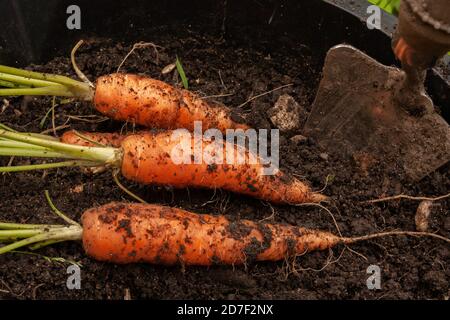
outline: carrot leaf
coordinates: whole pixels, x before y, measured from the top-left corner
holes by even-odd
[[[177,55],[176,62],[176,67],[179,74],[180,75],[183,86],[187,91],[189,87],[188,80],[187,78],[181,62]]]

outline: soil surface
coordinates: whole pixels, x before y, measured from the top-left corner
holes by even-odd
[[[395,237],[371,241],[345,248],[341,246],[329,251],[308,253],[289,263],[253,263],[245,267],[170,267],[140,264],[132,265],[114,265],[95,261],[84,255],[81,243],[63,243],[42,249],[35,254],[13,253],[0,256],[0,299],[123,299],[128,295],[133,299],[426,299],[448,299],[450,295],[450,249],[447,243],[435,239]],[[255,99],[236,109],[254,128],[271,128],[267,111],[282,94],[289,94],[308,111],[320,79],[320,66],[309,49],[301,44],[284,43],[270,50],[254,36],[245,44],[206,34],[191,33],[188,29],[172,31],[158,28],[148,39],[160,46],[158,53],[151,47],[136,49],[122,65],[121,72],[140,73],[181,87],[177,72],[161,73],[163,68],[180,58],[189,80],[190,90],[236,108],[252,97],[280,87],[284,87]],[[280,156],[282,169],[308,181],[315,190],[323,189],[334,201],[325,205],[333,215],[343,235],[354,236],[389,230],[415,230],[414,216],[419,202],[404,200],[368,205],[361,201],[402,193],[419,196],[440,196],[450,191],[450,167],[446,166],[418,183],[409,184],[401,180],[401,172],[393,172],[384,179],[378,169],[360,170],[354,159],[337,159],[319,148],[311,139],[294,139],[282,134]],[[74,168],[0,175],[0,220],[33,223],[61,223],[47,205],[43,190],[48,189],[57,207],[75,220],[88,208],[113,201],[132,201],[116,186],[109,172],[91,175]],[[192,189],[174,190],[170,187],[142,186],[122,180],[128,188],[149,202],[173,206],[201,213],[224,214],[239,218],[287,223],[336,232],[336,227],[330,214],[322,208],[311,206],[275,206],[259,200],[222,191]],[[92,81],[99,75],[115,72],[123,59],[132,47],[133,43],[119,43],[106,39],[90,39],[77,53],[78,65]],[[10,98],[0,116],[0,121],[19,130],[38,132],[52,128],[51,117],[40,128],[40,123],[51,105],[51,98],[28,98]],[[106,120],[87,102],[73,102],[56,107],[54,126],[69,125],[74,129],[105,131],[132,130],[132,126]],[[450,233],[450,198],[435,203],[430,220],[430,230],[448,237]],[[28,67],[31,69],[74,76],[68,56],[55,58],[44,65]],[[68,290],[66,285],[70,260],[81,264],[81,290]],[[369,290],[366,283],[369,265],[378,265],[381,271],[381,290]],[[34,160],[16,158],[14,165],[39,162]],[[1,158],[0,165],[7,165],[9,159]],[[44,257],[63,258],[67,261],[50,260]]]

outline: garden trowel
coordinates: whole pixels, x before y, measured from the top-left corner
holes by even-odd
[[[385,171],[395,172],[402,168],[409,179],[417,181],[450,161],[450,126],[440,115],[435,112],[431,101],[425,93],[404,85],[406,76],[405,72],[397,68],[385,66],[352,46],[346,45],[339,45],[329,50],[324,64],[323,75],[311,112],[304,129],[305,135],[312,137],[329,152],[346,157],[353,157],[366,171],[375,165]],[[402,104],[401,96],[408,97],[409,101],[421,101],[432,106],[420,112],[413,112]]]

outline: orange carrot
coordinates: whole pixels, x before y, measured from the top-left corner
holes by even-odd
[[[80,146],[93,147],[100,145],[112,147],[121,147],[122,142],[127,136],[117,133],[100,133],[82,132],[78,132],[74,130],[65,131],[59,140],[64,143],[78,145]]]
[[[115,120],[128,121],[148,127],[169,129],[184,128],[192,131],[194,127],[194,121],[201,121],[203,129],[215,128],[223,132],[227,129],[249,129],[247,125],[242,123],[242,119],[232,114],[231,110],[222,105],[208,103],[196,95],[186,90],[176,88],[158,80],[131,74],[122,74],[118,73],[99,77],[96,83],[94,99],[94,105],[98,111]]]
[[[328,249],[339,244],[347,244],[395,235],[431,237],[450,242],[447,238],[433,233],[400,231],[391,231],[356,237],[340,237],[328,232],[289,225],[272,224],[242,220],[230,219],[225,216],[217,216],[202,214],[196,214],[180,209],[150,204],[111,203],[99,207],[86,210],[81,219],[81,225],[63,215],[61,216],[72,225],[68,226],[33,225],[6,223],[0,223],[0,239],[11,243],[0,248],[0,254],[6,253],[21,247],[31,245],[33,249],[56,242],[75,240],[81,240],[86,254],[97,260],[122,264],[140,262],[167,265],[177,264],[210,266],[215,264],[228,265],[236,265],[258,261],[276,261],[304,254],[311,251]]]
[[[223,164],[192,163],[174,163],[173,156],[178,154],[177,150],[189,150],[191,154],[195,154],[194,149],[195,140],[190,136],[183,136],[172,139],[172,132],[162,132],[157,134],[147,133],[127,136],[122,143],[123,156],[121,170],[124,177],[143,184],[150,184],[171,185],[177,188],[194,187],[221,188],[227,190],[252,196],[276,203],[288,203],[295,204],[307,202],[318,202],[326,200],[325,196],[314,192],[304,183],[293,177],[285,175],[280,171],[273,175],[262,175],[264,166],[258,158],[258,163],[254,164],[246,163],[242,164],[236,163],[226,164],[226,159],[222,159]],[[234,149],[234,153],[244,152],[246,160],[250,158],[251,153],[225,141],[222,146],[225,154],[228,149]],[[202,140],[202,150],[212,149],[211,154],[218,150],[217,146],[210,147],[213,142]]]
[[[10,148],[11,141],[6,149],[0,148],[0,154],[11,156],[34,156],[48,158],[66,158],[74,160],[62,163],[21,166],[16,167],[12,166],[0,168],[0,172],[9,172],[67,166],[86,166],[90,167],[103,166],[120,168],[124,177],[143,184],[170,185],[176,188],[192,187],[209,188],[219,188],[255,197],[276,203],[298,204],[308,202],[318,202],[326,200],[326,196],[312,191],[305,183],[274,168],[273,174],[266,175],[269,165],[264,163],[262,159],[242,147],[226,141],[209,141],[203,137],[198,140],[187,131],[182,134],[178,131],[149,132],[133,134],[123,139],[120,148],[104,147],[88,147],[62,143],[0,129],[0,137],[21,142],[16,148]],[[97,140],[106,139],[106,135],[100,134]],[[30,149],[38,145],[41,149]],[[97,137],[92,132],[89,137]],[[30,150],[26,147],[29,143]],[[234,157],[229,156],[233,152]]]
[[[253,260],[262,261],[272,261],[281,260],[289,255],[302,254],[309,251],[327,249],[341,242],[341,238],[327,232],[316,231],[294,226],[263,224],[247,220],[230,220],[224,216],[200,215],[180,209],[155,205],[112,203],[104,206],[87,210],[82,216],[83,236],[83,247],[87,254],[97,260],[118,263],[144,262],[167,265],[182,263],[188,265],[204,265],[223,264],[227,265],[240,264]]]
[[[6,86],[6,88],[0,88],[0,96],[42,95],[72,97],[82,100],[93,101],[95,107],[98,111],[115,120],[126,121],[153,128],[170,129],[185,128],[193,131],[195,121],[201,121],[203,130],[214,128],[223,132],[227,129],[248,129],[242,118],[233,113],[229,108],[217,103],[210,103],[189,91],[177,88],[158,80],[133,74],[123,74],[117,73],[99,77],[94,85],[90,83],[76,81],[64,76],[34,72],[0,65],[0,86]]]
[[[184,136],[173,139],[171,131],[155,133],[143,132],[126,136],[107,133],[96,133],[82,132],[78,135],[73,131],[67,131],[61,138],[62,142],[86,146],[96,146],[91,141],[117,147],[121,145],[123,157],[121,167],[123,176],[131,180],[146,184],[170,185],[174,187],[181,188],[190,186],[195,187],[220,188],[253,196],[277,203],[290,203],[319,202],[327,198],[322,195],[311,191],[306,184],[292,177],[287,176],[279,172],[277,174],[268,176],[262,175],[263,164],[259,162],[255,164],[225,164],[209,164],[205,163],[193,164],[173,163],[173,154],[177,150],[189,150],[194,155],[194,139],[190,136]],[[249,152],[229,143],[223,142],[224,156],[227,148],[233,148],[235,155],[242,151],[245,155],[245,159],[249,162]],[[202,144],[203,150],[210,148],[213,152],[219,148],[215,145],[211,148],[211,142],[203,140]],[[81,137],[89,138],[89,142]]]

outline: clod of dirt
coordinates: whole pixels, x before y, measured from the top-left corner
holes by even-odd
[[[299,130],[303,119],[305,118],[305,110],[297,103],[293,97],[287,94],[284,94],[279,97],[274,106],[274,107],[268,110],[268,114],[272,123],[279,129],[283,132],[287,133],[291,133]]]
[[[431,211],[433,203],[430,201],[422,201],[419,205],[416,212],[415,220],[416,228],[418,231],[425,232],[428,230],[429,224],[429,218]]]
[[[290,141],[296,144],[301,144],[305,143],[308,139],[308,138],[302,135],[296,135],[292,137],[291,136]]]
[[[77,185],[70,189],[71,192],[76,193],[82,193],[84,190],[84,185],[82,184],[78,184],[80,185]]]
[[[167,74],[174,70],[176,66],[176,64],[175,63],[171,63],[167,65],[162,69],[161,74]]]
[[[320,153],[319,156],[320,158],[326,161],[328,160],[329,156],[327,153]]]

